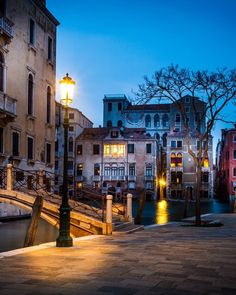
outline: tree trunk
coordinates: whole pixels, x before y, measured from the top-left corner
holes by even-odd
[[[189,198],[190,200],[189,196],[189,192],[190,191],[186,190],[184,192],[184,201],[185,199],[184,206],[184,211],[183,218],[187,218],[188,217],[189,205]]]
[[[196,214],[195,218],[195,222],[196,226],[200,226],[201,224],[201,206],[200,202],[201,184],[201,165],[199,165],[197,166],[196,183],[196,189],[195,202],[196,200],[195,207],[195,214]]]
[[[41,196],[37,196],[33,205],[32,212],[32,214],[29,226],[28,227],[25,239],[24,246],[25,247],[33,246],[34,243],[37,230],[40,216],[43,204],[43,197]]]

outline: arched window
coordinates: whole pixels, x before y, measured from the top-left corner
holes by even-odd
[[[171,153],[171,161],[170,166],[173,167],[182,167],[182,155],[183,154],[179,153],[176,155],[175,153]]]
[[[4,92],[4,57],[2,53],[0,51],[0,91],[3,92]]]
[[[51,119],[51,89],[48,85],[47,90],[47,116],[46,114],[47,118],[46,116],[47,123],[50,123]]]
[[[107,127],[110,127],[108,128],[112,127],[112,122],[113,121],[109,120],[107,122]]]
[[[172,167],[176,167],[176,154],[175,153],[171,153],[171,157],[170,155],[171,161],[170,166]]]
[[[160,118],[158,114],[157,113],[154,117],[154,127],[159,127],[160,125]]]
[[[177,155],[177,165],[178,167],[182,167],[182,155],[183,154],[179,153]]]
[[[121,120],[120,119],[117,123],[118,128],[119,127],[122,127],[123,124]]]
[[[28,81],[28,115],[33,115],[33,78],[32,74],[29,74]]]
[[[163,114],[162,119],[162,126],[164,127],[168,127],[169,125],[169,119],[167,114]]]
[[[121,112],[122,110],[122,103],[120,101],[118,104],[118,112]]]
[[[148,127],[146,128],[151,127],[151,119],[150,115],[146,115],[145,120],[145,127]]]

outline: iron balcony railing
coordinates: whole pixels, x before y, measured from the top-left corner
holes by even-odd
[[[6,34],[8,37],[12,38],[13,36],[13,27],[11,22],[5,18],[4,17],[0,17],[0,30],[1,32]]]
[[[0,92],[0,111],[5,112],[11,115],[16,116],[16,102],[17,100],[8,96],[2,92]]]

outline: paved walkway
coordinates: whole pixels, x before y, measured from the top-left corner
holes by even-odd
[[[52,294],[62,295],[69,294],[85,295],[90,294],[104,295],[117,294],[127,295],[136,294],[143,295],[147,294],[198,295],[236,294],[236,215],[225,214],[213,216],[221,221],[226,225],[216,228],[199,228],[188,226],[184,227],[179,224],[173,224],[165,226],[152,228],[126,236],[102,236],[88,240],[76,241],[74,247],[62,249],[53,247],[8,257],[1,257],[0,262],[0,295],[19,294],[23,295]]]

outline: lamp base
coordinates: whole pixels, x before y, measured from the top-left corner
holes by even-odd
[[[73,245],[73,239],[69,236],[59,236],[56,241],[56,247],[72,247]]]

